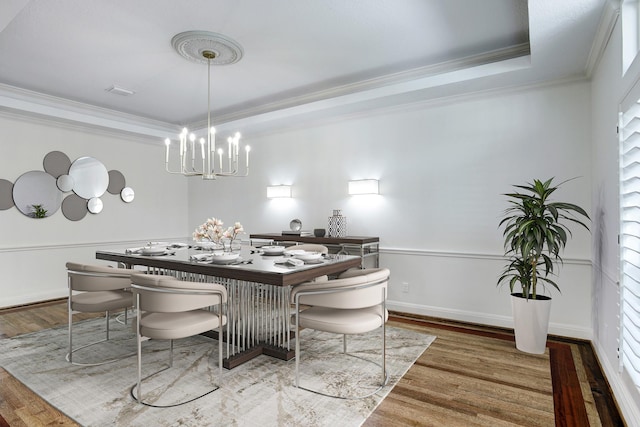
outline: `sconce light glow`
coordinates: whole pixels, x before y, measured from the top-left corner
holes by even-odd
[[[357,180],[349,181],[348,186],[348,194],[351,195],[379,194],[379,181],[375,179],[364,179],[362,180]]]
[[[279,185],[275,186],[267,186],[267,198],[291,198],[292,196],[291,186],[287,185]]]

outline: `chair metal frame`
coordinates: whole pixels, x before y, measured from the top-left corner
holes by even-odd
[[[300,305],[300,296],[347,292],[377,286],[388,281],[388,277],[375,282],[341,287],[322,289],[317,289],[297,292],[295,296],[295,320],[294,324],[296,337],[295,348],[295,387],[312,392],[324,396],[348,400],[364,399],[377,393],[388,383],[388,374],[386,370],[386,287],[381,288],[382,295],[380,304],[382,316],[381,328],[382,354],[382,361],[379,363],[348,353],[347,348],[347,334],[343,334],[343,354],[363,360],[381,368],[381,384],[373,391],[364,395],[352,396],[343,396],[330,394],[305,387],[300,386],[299,377],[300,351],[300,327],[299,323]]]
[[[73,270],[67,269],[69,294],[67,303],[68,313],[68,352],[65,357],[67,361],[76,366],[97,366],[115,362],[134,355],[134,353],[96,363],[82,363],[73,361],[73,353],[88,347],[108,341],[110,338],[110,328],[109,324],[110,318],[110,311],[105,311],[105,327],[106,333],[105,338],[73,349],[72,345],[73,341],[72,335],[73,331],[73,313],[83,313],[83,311],[72,310],[72,299],[74,290],[72,290],[70,273],[77,275],[82,275],[92,277],[112,278],[123,279],[123,275],[97,272],[93,272]],[[127,316],[128,307],[124,307],[124,324],[126,325],[128,321]]]
[[[168,405],[155,405],[145,401],[143,397],[142,388],[142,382],[156,375],[169,369],[173,366],[173,343],[174,339],[170,339],[169,352],[169,361],[167,366],[143,378],[142,377],[142,345],[143,337],[140,333],[140,323],[142,316],[142,311],[140,308],[140,294],[136,292],[136,327],[137,353],[137,383],[132,386],[130,390],[130,394],[137,402],[146,406],[158,408],[167,408],[179,406],[192,402],[205,396],[219,389],[218,385],[202,394],[188,400]],[[192,295],[220,295],[220,301],[217,314],[219,318],[218,333],[218,363],[220,379],[223,375],[223,326],[226,326],[225,316],[223,312],[224,300],[224,292],[214,289],[210,290],[196,289],[152,287],[148,286],[138,285],[134,283],[131,288],[146,291],[162,293]]]

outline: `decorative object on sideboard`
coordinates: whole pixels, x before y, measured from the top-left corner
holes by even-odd
[[[326,230],[322,228],[317,228],[313,230],[315,238],[316,237],[324,237],[326,233]]]
[[[302,229],[302,221],[299,219],[295,218],[290,221],[289,226],[289,230],[284,230],[282,231],[282,235],[284,235],[301,236],[303,232]]]
[[[344,215],[343,217],[340,209],[334,209],[332,216],[328,218],[328,233],[329,237],[345,237],[347,233],[346,227],[347,223],[347,219]]]
[[[165,168],[167,172],[179,174],[186,176],[200,176],[205,180],[214,180],[220,176],[244,177],[249,175],[249,157],[250,147],[245,145],[245,173],[240,175],[239,148],[240,133],[236,132],[233,137],[228,138],[228,150],[225,157],[222,142],[216,150],[216,132],[211,123],[211,65],[226,65],[238,62],[243,56],[243,49],[237,42],[217,33],[201,31],[186,31],[178,34],[172,38],[172,47],[183,57],[194,62],[208,65],[207,96],[207,119],[206,138],[200,138],[197,146],[195,134],[184,128],[179,136],[179,170],[174,171],[170,170],[170,148],[171,142],[170,138],[165,139],[166,150],[165,157]],[[196,156],[201,159],[202,164],[196,167]]]
[[[87,212],[96,214],[102,211],[104,205],[101,198],[106,191],[112,194],[120,194],[122,200],[128,203],[134,200],[134,190],[127,186],[124,176],[117,170],[107,171],[106,167],[99,161],[91,157],[81,157],[71,162],[66,154],[59,151],[53,151],[44,156],[43,165],[44,171],[30,171],[23,174],[13,183],[0,178],[0,210],[6,210],[14,206],[26,216],[34,218],[45,218],[51,216],[61,208],[64,216],[69,220],[76,221],[85,217]],[[73,192],[63,199],[64,193]]]

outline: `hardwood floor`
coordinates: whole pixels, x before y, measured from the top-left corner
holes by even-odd
[[[363,425],[367,427],[388,426],[502,426],[512,425],[531,426],[624,426],[590,343],[581,341],[550,337],[545,355],[528,355],[515,350],[512,334],[506,330],[475,325],[469,325],[438,319],[412,317],[395,313],[389,318],[392,325],[412,329],[437,336],[436,340],[419,358]],[[77,426],[74,422],[49,405],[5,371],[0,368],[0,426]],[[0,310],[0,339],[67,324],[66,301],[53,301],[29,306]]]

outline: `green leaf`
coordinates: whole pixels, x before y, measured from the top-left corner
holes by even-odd
[[[525,185],[514,185],[516,192],[503,194],[507,197],[508,206],[499,224],[499,228],[503,227],[504,248],[508,263],[498,280],[498,285],[508,281],[512,292],[516,285],[520,286],[525,297],[536,297],[538,281],[543,287],[547,285],[559,290],[558,285],[548,277],[554,274],[555,263],[562,263],[561,253],[572,234],[569,225],[576,224],[589,230],[587,223],[590,219],[586,211],[575,204],[563,202],[549,201],[550,196],[563,184],[568,180],[554,186],[553,177],[544,181],[536,179]]]

